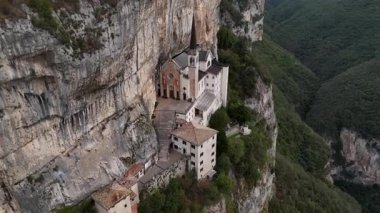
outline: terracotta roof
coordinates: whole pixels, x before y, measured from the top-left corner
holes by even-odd
[[[191,122],[188,122],[180,127],[180,128],[174,130],[171,134],[195,145],[200,145],[210,138],[216,134],[217,134],[217,131],[213,129],[203,126],[195,124]]]
[[[145,167],[143,163],[137,163],[139,164],[135,164],[129,168],[126,174],[127,178],[129,176],[135,176],[137,174],[139,174],[137,173],[145,168]]]
[[[138,179],[136,177],[132,177],[125,175],[123,178],[118,181],[119,184],[129,189],[130,188],[135,184],[137,183]]]
[[[117,183],[112,183],[114,184],[109,185],[98,191],[92,194],[92,197],[96,203],[97,203],[107,210],[113,207],[122,200],[131,195],[132,191],[122,186]]]

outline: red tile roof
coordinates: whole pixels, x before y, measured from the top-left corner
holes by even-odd
[[[139,172],[145,168],[144,164],[142,163],[137,163],[139,164],[135,164],[129,168],[126,174],[127,178],[129,176],[134,176],[139,173]]]
[[[126,188],[116,183],[112,183],[114,184],[109,185],[98,191],[92,194],[92,197],[95,201],[97,203],[107,210],[113,207],[122,200],[126,198],[132,194],[130,193],[134,193],[129,189],[126,189]]]
[[[217,134],[217,131],[213,129],[203,126],[195,124],[191,123],[193,122],[189,122],[171,132],[171,134],[195,145],[200,145],[213,136]]]

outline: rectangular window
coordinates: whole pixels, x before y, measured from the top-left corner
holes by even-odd
[[[216,152],[212,152],[211,156],[212,154],[212,157],[215,153]]]
[[[201,168],[200,171],[201,173],[203,170],[203,168]]]
[[[185,145],[186,145],[186,141],[183,141],[182,144]]]
[[[200,164],[201,166],[203,163],[203,161],[201,161]]]
[[[209,86],[208,82],[207,84],[206,82],[206,86]]]
[[[195,149],[195,145],[191,145],[191,148],[194,149]]]
[[[191,161],[191,165],[195,165],[195,162]]]
[[[201,155],[200,156],[202,157],[203,156],[203,152],[199,154]]]
[[[215,147],[215,144],[212,144],[212,148]]]
[[[176,145],[173,146],[175,147],[173,148],[178,149],[178,146]]]
[[[212,87],[214,87],[214,84],[212,84]]]
[[[174,140],[177,141],[178,141],[178,138],[177,137],[173,137]],[[177,114],[177,116],[178,116],[178,115]]]
[[[193,153],[191,153],[191,157],[195,157],[195,154]]]
[[[213,164],[214,160],[213,158],[211,162],[212,162]]]

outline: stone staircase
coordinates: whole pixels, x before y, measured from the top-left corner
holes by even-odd
[[[158,110],[156,111],[155,112],[155,116],[154,121],[153,123],[156,130],[160,148],[158,158],[159,156],[159,161],[168,161],[170,142],[171,144],[170,135],[171,131],[174,129],[175,125],[175,111],[167,110]]]

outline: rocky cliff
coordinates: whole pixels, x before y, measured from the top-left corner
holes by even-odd
[[[272,145],[268,151],[268,159],[267,163],[261,171],[260,170],[261,177],[253,188],[249,188],[243,181],[238,181],[233,173],[229,174],[237,181],[237,186],[235,191],[233,194],[233,200],[237,207],[239,213],[257,213],[265,211],[270,200],[274,194],[275,188],[274,180],[275,176],[274,170],[275,166],[276,145],[278,133],[278,127],[276,117],[274,110],[274,103],[273,99],[272,86],[263,82],[259,77],[255,84],[255,90],[251,98],[245,100],[245,105],[256,112],[259,118],[260,119],[264,119],[267,126],[267,130],[272,140]],[[204,212],[211,213],[226,213],[227,211],[226,202],[224,198],[221,201],[204,209]]]
[[[60,205],[75,203],[87,196],[93,191],[119,177],[134,161],[143,161],[152,156],[157,150],[158,146],[154,130],[150,121],[155,101],[155,91],[154,84],[155,68],[172,53],[179,51],[188,44],[192,18],[195,13],[197,25],[198,42],[205,46],[216,48],[216,34],[218,30],[219,14],[219,0],[170,0],[166,1],[134,0],[122,0],[109,6],[99,0],[81,0],[75,10],[64,5],[55,7],[52,16],[56,19],[63,33],[50,33],[37,27],[35,22],[36,12],[24,5],[22,7],[26,15],[19,19],[7,20],[0,25],[0,132],[1,208],[19,212],[47,212]],[[72,46],[74,39],[79,47]]]
[[[340,138],[342,145],[341,153],[340,154],[343,158],[344,162],[338,163],[335,163],[339,166],[333,167],[332,174],[335,179],[342,179],[366,185],[380,184],[380,140],[374,139],[369,140],[362,137],[357,132],[346,129],[342,129],[340,133]]]
[[[239,212],[256,213],[263,211],[272,197],[275,189],[274,181],[275,175],[274,170],[275,166],[276,146],[278,131],[278,127],[276,117],[274,110],[274,103],[273,99],[272,86],[264,83],[260,77],[256,82],[254,94],[253,94],[252,98],[244,100],[246,105],[257,113],[260,118],[265,120],[267,126],[267,130],[272,140],[272,145],[268,152],[268,164],[260,171],[261,177],[254,188],[251,190],[247,190],[245,186],[241,184],[238,188],[238,192],[236,196],[238,204]]]
[[[261,41],[263,35],[264,13],[265,0],[234,0],[230,1],[226,0],[222,0],[221,8],[222,14],[221,18],[222,24],[230,27],[236,35],[245,37],[253,41]]]

